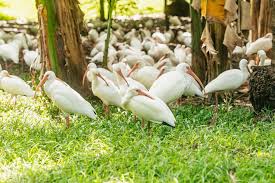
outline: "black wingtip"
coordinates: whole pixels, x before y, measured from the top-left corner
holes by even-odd
[[[162,122],[162,124],[170,127],[175,128],[175,126],[173,126],[165,122]]]

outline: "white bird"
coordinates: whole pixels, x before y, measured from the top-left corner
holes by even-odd
[[[94,63],[89,63],[87,67],[87,69],[83,77],[82,83],[84,86],[85,82],[85,77],[88,71],[90,71],[92,69],[97,69],[97,70],[100,74],[101,75],[106,78],[110,80],[114,83],[117,84],[116,81],[116,79],[113,73],[106,69],[102,68],[98,68],[96,64]]]
[[[170,53],[172,53],[172,49],[171,51],[170,48],[165,44],[156,43],[156,44],[152,46],[148,52],[148,56],[149,55],[156,60],[158,60],[164,56]]]
[[[112,105],[120,107],[121,105],[121,96],[120,96],[118,87],[110,80],[101,75],[99,68],[92,68],[86,74],[88,79],[92,84],[92,91],[95,96],[96,96],[103,102],[105,113],[109,114],[109,105]]]
[[[192,39],[191,33],[187,32],[179,31],[178,30],[177,39],[180,43],[184,44],[189,47],[191,47]]]
[[[174,26],[180,26],[181,24],[181,23],[180,19],[176,16],[170,16],[169,19],[169,23]]]
[[[130,42],[130,46],[136,50],[141,50],[142,48],[142,44],[140,40],[136,37],[135,36],[131,38]]]
[[[146,87],[137,81],[129,77],[126,78],[122,71],[124,67],[125,66],[121,63],[118,63],[113,65],[113,71],[117,80],[118,86],[120,93],[121,96],[124,96],[126,91],[130,86],[134,86],[144,90],[147,90]]]
[[[191,69],[189,65],[185,63],[182,63],[177,66],[175,71],[171,71],[160,76],[153,84],[149,91],[149,93],[158,97],[164,101],[165,103],[169,103],[174,101],[178,99],[183,95],[188,96],[193,96],[195,95],[203,97],[203,95],[201,91],[194,82],[194,80],[189,76],[191,75],[200,85],[203,89],[203,85],[200,80],[196,75]]]
[[[175,57],[178,63],[184,63],[186,59],[187,54],[186,54],[185,50],[185,46],[183,45],[178,44],[175,48],[174,51]]]
[[[23,54],[24,54],[23,58],[26,64],[33,69],[37,70],[41,70],[42,64],[40,61],[40,55],[36,49],[36,51],[25,49],[27,50],[23,50]]]
[[[266,52],[264,50],[260,50],[257,52],[258,58],[259,56],[260,61],[258,65],[260,66],[264,66],[271,65],[271,59],[267,59]]]
[[[218,75],[217,78],[216,78],[210,82],[205,86],[204,93],[207,94],[218,91],[230,90],[234,90],[238,88],[247,81],[247,80],[249,76],[248,62],[246,59],[242,59],[239,64],[239,68],[241,69],[233,69],[225,71]]]
[[[169,30],[164,33],[164,34],[166,41],[165,43],[167,44],[173,40],[175,36],[174,32],[170,29]]]
[[[259,38],[255,41],[251,43],[248,47],[246,51],[246,55],[248,56],[252,54],[256,53],[260,50],[269,51],[272,47],[272,37],[273,39],[272,33],[269,33],[267,34],[263,37]]]
[[[4,43],[6,42],[2,39],[0,39],[0,45],[6,44]]]
[[[0,73],[0,88],[9,93],[13,96],[16,97],[18,95],[30,97],[34,96],[34,92],[35,93],[31,88],[25,81],[18,77],[13,75],[10,75],[7,70],[2,70]],[[15,97],[15,102],[16,102],[16,98]]]
[[[96,42],[99,37],[99,36],[98,32],[94,29],[91,29],[88,33],[88,39],[94,43]]]
[[[66,124],[68,128],[70,124],[69,115],[71,113],[75,113],[85,115],[93,119],[97,118],[96,117],[96,113],[95,110],[88,101],[87,101],[78,93],[68,85],[68,84],[61,80],[56,77],[55,73],[51,71],[47,71],[44,75],[38,86],[37,87],[37,91],[40,87],[44,86],[44,90],[48,97],[54,102],[56,106],[62,110],[66,115]]]
[[[144,62],[139,61],[133,66],[131,70],[128,74],[127,77],[130,77],[137,81],[141,83],[149,90],[155,80],[165,71],[163,70],[158,70],[156,67],[152,66],[146,66],[144,63]]]
[[[126,93],[122,99],[122,105],[125,109],[129,110],[135,115],[145,120],[150,121],[157,122],[171,127],[175,127],[175,122],[176,122],[175,118],[173,114],[166,104],[160,99],[157,97],[150,94],[146,91],[134,86],[132,87],[128,88]]]
[[[156,30],[157,31],[152,34],[152,38],[157,42],[162,44],[166,43],[166,39],[164,34],[160,32],[159,28]]]
[[[17,34],[11,42],[4,44],[0,45],[0,56],[5,62],[7,67],[7,61],[10,60],[17,64],[19,63],[19,52],[21,48],[23,48],[27,49],[28,47],[26,37],[23,33],[19,33],[21,34]]]

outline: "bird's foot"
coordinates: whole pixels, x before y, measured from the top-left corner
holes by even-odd
[[[69,128],[70,126],[70,117],[68,116],[65,117],[66,121],[66,128]]]

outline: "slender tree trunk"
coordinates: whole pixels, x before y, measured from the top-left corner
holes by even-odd
[[[74,88],[80,91],[80,82],[86,68],[86,64],[84,54],[82,47],[80,35],[80,31],[83,18],[83,14],[80,9],[78,5],[78,1],[72,0],[38,0],[36,1],[39,11],[40,37],[41,48],[42,52],[42,58],[43,58],[48,70],[50,69],[54,71],[56,75],[70,84]]]
[[[105,21],[105,12],[104,5],[104,3],[105,5],[104,0],[99,0],[100,2],[100,19],[101,21]]]
[[[201,36],[203,29],[203,27],[200,16],[201,17],[200,13],[195,10],[194,10],[192,6],[190,6],[191,19],[192,19],[191,23],[192,43],[192,67],[194,71],[202,81],[203,82],[205,81],[206,77],[206,70],[207,68],[205,56],[201,50]],[[192,2],[193,1],[189,2],[192,3]]]
[[[107,33],[107,37],[105,41],[104,51],[103,62],[103,67],[107,68],[108,60],[108,53],[110,38],[111,34],[112,22],[112,14],[116,1],[117,0],[110,0],[108,7],[108,20]]]
[[[166,30],[169,30],[169,23],[167,11],[167,0],[164,0],[164,10],[165,18],[165,22]]]
[[[209,23],[209,29],[212,39],[214,43],[214,47],[218,52],[218,54],[214,57],[207,63],[208,65],[208,82],[212,80],[217,77],[220,73],[228,69],[229,65],[228,58],[228,53],[227,49],[225,45],[223,45],[224,36],[226,27],[223,24],[219,23]]]
[[[271,25],[272,32],[273,36],[272,47],[272,66],[275,67],[275,2],[274,0],[270,0],[270,4],[272,5],[271,14],[272,14]]]

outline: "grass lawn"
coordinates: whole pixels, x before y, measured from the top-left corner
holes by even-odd
[[[0,182],[124,182],[230,182],[236,180],[240,182],[275,182],[274,173],[275,162],[273,145],[275,137],[274,125],[275,117],[270,121],[259,121],[254,124],[250,108],[232,107],[229,112],[221,106],[217,125],[211,129],[207,124],[211,116],[212,107],[202,106],[197,107],[188,105],[173,109],[177,122],[176,128],[172,129],[166,126],[153,125],[152,136],[148,136],[147,130],[141,129],[140,122],[135,123],[130,113],[112,107],[112,116],[108,119],[102,113],[102,108],[98,101],[94,101],[93,104],[98,112],[98,119],[93,121],[83,116],[73,116],[71,128],[66,130],[62,115],[57,108],[50,103],[45,97],[40,97],[36,100],[20,97],[16,106],[9,103],[9,95],[0,91]]]

